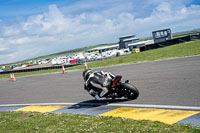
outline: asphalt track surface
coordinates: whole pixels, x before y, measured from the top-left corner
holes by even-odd
[[[172,59],[140,63],[107,67],[95,69],[96,70],[110,71],[114,74],[121,74],[123,77],[123,79],[129,79],[131,83],[135,85],[139,89],[140,95],[136,100],[129,101],[123,100],[113,101],[113,103],[134,104],[157,105],[165,105],[188,106],[193,106],[200,107],[200,56],[195,56],[193,57],[180,58]],[[75,71],[69,71],[65,74],[58,73],[50,74],[46,74],[30,76],[18,77],[16,82],[12,82],[7,79],[0,79],[0,104],[18,104],[41,103],[75,103],[94,102],[93,99],[83,88],[82,70]]]

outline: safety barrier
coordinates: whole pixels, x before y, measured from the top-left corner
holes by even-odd
[[[25,69],[10,70],[6,71],[0,72],[0,74],[6,74],[13,73],[28,72],[37,71],[41,70],[56,69],[61,69],[62,67],[62,65],[58,65],[56,66],[42,67],[35,68]],[[79,62],[79,63],[72,64],[68,65],[64,65],[65,69],[67,67],[71,67],[76,66],[81,64],[83,64]]]
[[[167,40],[164,42],[150,44],[145,46],[145,50],[154,49],[162,47],[176,44],[184,42],[193,41],[191,40],[196,40],[200,39],[200,33],[196,33],[198,34],[190,35],[186,36],[172,39],[171,40]]]

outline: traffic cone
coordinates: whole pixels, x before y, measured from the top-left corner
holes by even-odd
[[[10,80],[13,81],[13,76],[11,72],[10,75]]]
[[[87,71],[88,67],[85,59],[84,63],[85,67],[85,71],[86,69]]]
[[[66,74],[64,73],[66,72],[63,64],[62,65],[62,74]]]
[[[16,79],[14,75],[14,73],[12,73],[13,81],[16,81]]]

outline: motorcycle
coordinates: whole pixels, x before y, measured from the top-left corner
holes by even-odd
[[[119,75],[115,76],[115,77],[110,84],[108,88],[109,92],[103,97],[107,99],[123,98],[123,97],[128,99],[131,100],[137,99],[139,95],[139,92],[137,88],[133,85],[129,83],[129,80],[124,81],[120,80],[122,79],[122,76],[120,75]],[[92,95],[93,97],[96,95]],[[100,92],[95,92],[98,93]]]
[[[130,100],[138,99],[136,98],[139,96],[139,92],[137,88],[133,85],[129,83],[129,80],[127,80],[124,82],[121,81],[122,76],[121,75],[117,75],[113,81],[112,80],[111,88],[107,95],[104,97],[108,98],[112,98],[112,99],[125,97],[126,98]]]

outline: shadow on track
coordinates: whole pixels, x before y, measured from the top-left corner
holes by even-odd
[[[77,104],[72,105],[67,108],[70,109],[74,109],[89,108],[93,108],[101,106],[103,106],[107,105],[111,103],[118,103],[122,102],[131,101],[127,99],[110,99],[108,100],[100,100],[102,101],[94,100],[89,100],[77,103]]]

